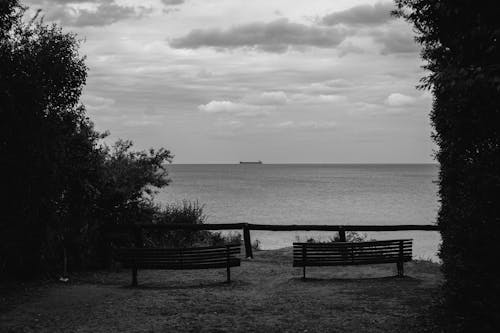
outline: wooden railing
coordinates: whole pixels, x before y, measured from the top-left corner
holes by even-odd
[[[346,231],[365,232],[404,231],[440,231],[436,225],[303,225],[280,225],[262,224],[240,223],[229,223],[227,224],[139,224],[116,227],[112,229],[127,229],[134,232],[136,245],[138,247],[143,247],[143,241],[142,230],[191,230],[195,231],[200,230],[242,230],[245,249],[245,256],[248,258],[253,258],[253,253],[252,249],[250,232],[251,230],[270,231],[334,231],[338,232],[340,241],[346,241]]]

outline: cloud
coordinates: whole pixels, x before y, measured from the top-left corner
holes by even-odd
[[[418,100],[414,97],[398,93],[391,93],[385,100],[385,104],[392,107],[397,107],[413,105]]]
[[[269,106],[254,105],[243,103],[228,101],[221,101],[213,100],[206,104],[199,105],[198,108],[200,111],[213,114],[222,113],[232,114],[238,116],[248,117],[255,116],[268,115],[273,108]]]
[[[213,29],[197,29],[193,30],[183,37],[176,38],[170,41],[170,47],[177,48],[195,49],[203,47],[212,47],[220,49],[226,49],[247,48],[265,52],[278,53],[282,53],[291,48],[299,49],[305,47],[334,48],[342,42],[347,35],[346,31],[342,29],[310,26],[291,22],[287,19],[280,19],[267,23],[257,22],[235,26],[227,30]]]
[[[115,100],[114,99],[93,95],[85,95],[81,98],[83,103],[89,111],[98,111],[107,110],[115,104]]]
[[[395,9],[395,5],[391,2],[379,2],[373,5],[366,4],[356,6],[346,10],[332,13],[318,19],[317,22],[321,25],[333,27],[339,27],[343,26],[351,30],[351,35],[338,48],[340,57],[350,53],[360,54],[369,52],[373,43],[382,45],[380,52],[383,55],[417,53],[419,49],[418,45],[415,43],[412,31],[407,23],[400,20],[391,15],[391,11]],[[372,43],[366,44],[367,37]]]
[[[346,10],[332,13],[321,18],[320,23],[328,26],[332,26],[340,24],[362,26],[375,26],[384,24],[394,19],[389,13],[396,8],[392,2],[384,2],[380,3],[377,3],[373,5],[359,5]]]
[[[215,123],[216,126],[224,128],[234,129],[238,129],[242,128],[244,124],[239,120],[229,119],[231,120],[223,119],[218,119]]]
[[[162,3],[166,6],[173,6],[182,4],[186,1],[184,0],[161,0]]]
[[[407,29],[399,30],[393,29],[386,31],[380,32],[382,31],[374,32],[373,37],[375,41],[383,46],[381,54],[385,55],[392,54],[415,53],[419,52],[420,49],[418,45],[415,41],[411,30],[405,27]]]
[[[92,3],[111,3],[115,1],[113,0],[27,0],[28,3],[33,4],[60,4],[64,5],[71,4]]]
[[[347,97],[341,95],[333,94],[326,94],[312,95],[300,93],[291,95],[290,97],[293,102],[303,104],[309,105],[314,104],[327,104],[345,102]]]
[[[282,91],[271,91],[269,92],[264,92],[259,95],[255,96],[245,97],[244,101],[250,104],[265,105],[283,105],[289,102],[289,99],[286,93]]]
[[[353,83],[345,79],[340,79],[332,79],[324,81],[317,82],[313,82],[303,86],[299,86],[299,90],[307,94],[314,95],[328,95],[337,94],[353,87]]]
[[[151,12],[151,8],[142,7],[134,8],[136,7],[118,5],[116,3],[104,0],[99,3],[94,9],[76,8],[70,5],[58,5],[49,10],[46,18],[49,20],[59,21],[64,25],[80,27],[89,26],[103,26],[110,25],[119,21],[131,18],[139,18],[146,14]]]
[[[307,130],[311,130],[315,131],[320,130],[329,130],[333,129],[337,127],[337,123],[330,121],[324,121],[320,122],[314,121],[299,121],[299,122],[288,120],[290,121],[285,121],[273,124],[262,126],[264,127],[276,129],[284,129]]]

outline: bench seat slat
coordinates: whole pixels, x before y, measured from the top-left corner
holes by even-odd
[[[411,257],[405,256],[407,257],[389,258],[365,258],[350,260],[318,260],[314,259],[310,260],[294,260],[294,263],[303,263],[307,264],[322,263],[339,263],[350,264],[354,262],[364,262],[371,261],[369,262],[376,261],[385,262],[389,261],[393,263],[397,261],[400,261],[411,260]]]
[[[349,255],[347,254],[343,256],[339,255],[340,256],[306,256],[307,260],[337,260],[341,261],[356,260],[360,260],[364,258],[392,258],[396,259],[400,257],[411,257],[412,255],[408,253],[409,254],[401,254],[403,255],[395,254],[379,254],[375,255],[371,254],[362,254],[354,256]],[[302,257],[298,257],[293,260],[301,260]]]
[[[411,250],[405,251],[400,252],[400,251],[380,251],[358,252],[352,252],[348,250],[344,251],[346,252],[339,252],[317,253],[311,253],[307,252],[307,256],[310,257],[345,257],[346,255],[353,256],[357,256],[366,254],[373,255],[382,255],[401,254],[399,253],[406,254],[411,254],[412,252]],[[294,255],[297,256],[302,256],[302,253],[298,253]]]
[[[343,246],[349,246],[364,247],[373,245],[378,246],[388,244],[398,244],[402,241],[408,243],[412,243],[413,239],[400,239],[398,240],[382,240],[378,241],[348,242],[340,242],[322,243],[318,243],[296,242],[292,244],[295,246],[300,246],[304,245],[312,247],[320,247]]]
[[[199,258],[193,257],[189,258],[173,257],[175,258],[169,257],[134,257],[120,258],[119,261],[136,261],[138,262],[147,260],[150,261],[183,261],[187,262],[194,261],[204,261],[223,260],[227,260],[227,256],[219,256],[215,257],[207,257],[209,258],[203,257]],[[236,258],[238,257],[232,256],[229,257],[232,258]]]
[[[356,262],[371,261],[378,260],[383,261],[387,261],[389,260],[393,262],[402,261],[410,259],[411,261],[411,256],[405,256],[401,257],[371,257],[349,258],[344,259],[340,258],[336,259],[324,258],[308,258],[305,260],[297,259],[293,261],[296,262],[303,262],[307,263],[322,262],[334,262],[347,263]]]
[[[381,264],[389,263],[393,264],[396,262],[393,260],[363,260],[365,261],[343,262],[320,262],[316,261],[306,262],[295,262],[293,263],[293,267],[297,267],[312,266],[335,266],[358,265]],[[403,262],[407,262],[411,261],[411,258],[407,259],[401,261]]]
[[[168,266],[169,265],[181,265],[204,264],[223,263],[227,263],[229,261],[225,260],[219,259],[220,260],[198,261],[185,261],[163,260],[148,260],[134,261],[132,260],[128,261],[123,261],[124,266],[125,265],[135,265],[139,266],[143,264],[147,265],[151,264]],[[235,262],[241,262],[241,260],[237,258],[233,258],[229,259],[230,263]]]
[[[143,253],[137,252],[135,253],[117,253],[116,256],[121,259],[132,258],[162,258],[166,257],[171,258],[183,258],[187,259],[192,258],[212,258],[227,257],[227,252],[216,253],[204,254],[178,254],[156,253]],[[229,251],[230,256],[235,256],[241,253],[232,251],[234,252]]]
[[[228,247],[233,248],[240,248],[242,244],[229,244],[225,245],[219,246],[195,247],[187,248],[182,248],[183,251],[189,251],[198,252],[212,250],[225,250],[227,246]],[[121,250],[138,250],[157,251],[170,251],[175,252],[181,250],[181,248],[127,248]]]
[[[187,255],[190,254],[205,254],[222,253],[226,253],[227,249],[221,249],[213,250],[195,251],[191,249],[182,250],[178,249],[161,249],[139,248],[130,248],[126,249],[121,249],[117,250],[118,253],[127,254],[139,253],[164,254],[169,254],[174,255],[182,253]],[[241,252],[241,250],[238,246],[238,248],[229,248],[229,252]]]
[[[121,261],[124,263],[129,264],[137,263],[135,264],[139,265],[143,263],[149,263],[166,264],[164,265],[173,264],[188,264],[199,263],[201,264],[219,262],[227,262],[227,259],[223,258],[212,259],[204,260],[173,260],[168,258],[160,259],[149,259],[145,258],[147,259],[135,260],[133,259]],[[233,261],[238,261],[241,259],[237,258],[231,258],[228,260]]]
[[[365,246],[353,245],[356,243],[352,243],[350,244],[344,244],[340,245],[336,244],[332,244],[332,246],[310,246],[306,245],[296,246],[292,249],[295,251],[302,249],[302,246],[306,246],[309,249],[313,251],[319,251],[333,249],[339,249],[337,250],[346,249],[358,249],[362,250],[367,249],[392,249],[399,248],[401,244],[385,245],[378,246],[376,245]],[[412,243],[403,243],[403,248],[407,248],[412,247]]]
[[[345,252],[341,252],[319,253],[311,253],[307,252],[307,257],[336,257],[355,256],[353,257],[364,255],[371,255],[375,256],[380,255],[397,255],[401,254],[406,255],[411,255],[413,251],[405,251],[401,252],[397,251],[387,252],[383,251],[373,252],[353,252],[347,251]],[[300,254],[296,254],[295,256],[302,256],[301,252]]]
[[[358,252],[383,251],[392,252],[390,251],[410,250],[413,248],[411,247],[407,247],[379,248],[374,247],[366,248],[335,248],[327,249],[329,248],[319,249],[311,249],[306,247],[308,253],[317,253],[342,252],[351,251]],[[302,249],[297,249],[293,251],[295,254],[302,253]]]
[[[175,264],[170,265],[148,264],[142,264],[137,266],[137,268],[144,269],[158,269],[175,270],[198,269],[222,268],[228,267],[227,263],[226,262],[222,263],[202,264],[177,265]],[[240,266],[240,262],[230,262],[229,267],[234,267]],[[126,268],[132,268],[132,266],[126,266]]]

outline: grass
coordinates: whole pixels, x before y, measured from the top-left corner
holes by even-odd
[[[405,264],[405,271],[408,276],[404,278],[395,278],[395,264],[347,267],[308,268],[307,281],[301,280],[302,269],[291,267],[291,249],[256,252],[253,260],[242,260],[242,266],[231,270],[233,283],[225,284],[225,270],[185,271],[139,271],[139,288],[130,288],[130,274],[129,270],[83,273],[71,276],[70,283],[45,283],[10,292],[2,300],[4,306],[0,307],[0,332],[117,332],[325,332],[413,332],[432,331],[428,317],[429,307],[441,281],[439,265],[421,260]]]

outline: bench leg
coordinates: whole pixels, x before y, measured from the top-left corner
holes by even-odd
[[[133,267],[132,270],[132,286],[134,287],[138,285],[137,276],[137,267]]]
[[[306,266],[303,266],[303,278],[301,279],[305,280],[306,278]]]
[[[227,276],[227,281],[225,282],[229,283],[231,282],[230,266],[227,266],[226,274]]]
[[[397,265],[398,277],[404,277],[404,266],[403,262],[398,262]]]

